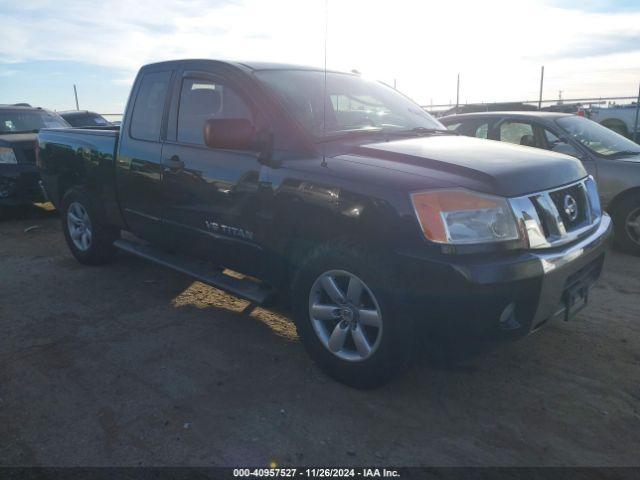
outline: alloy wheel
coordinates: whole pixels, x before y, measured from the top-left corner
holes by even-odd
[[[83,205],[77,202],[72,202],[67,210],[67,226],[70,237],[75,247],[79,250],[84,252],[90,248],[92,239],[92,225],[88,214]]]
[[[320,275],[312,285],[309,297],[309,316],[315,332],[323,345],[333,354],[342,360],[353,361],[363,361],[372,356],[379,346],[383,331],[383,321],[381,309],[375,296],[363,280],[351,273],[341,270],[331,270]]]
[[[634,242],[640,245],[640,206],[630,212],[627,216],[625,222],[625,228],[628,235]]]

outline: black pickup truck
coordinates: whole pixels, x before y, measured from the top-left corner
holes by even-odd
[[[586,305],[590,288],[600,275],[611,221],[600,209],[596,185],[578,160],[561,154],[454,135],[413,102],[386,85],[349,74],[293,66],[197,60],[161,62],[143,67],[136,78],[121,128],[47,129],[40,131],[38,163],[46,191],[61,213],[64,233],[71,252],[81,263],[98,264],[110,261],[118,249],[146,258],[262,305],[276,294],[289,301],[301,341],[315,361],[331,376],[355,387],[370,387],[383,383],[409,362],[417,331],[434,339],[449,337],[518,337],[536,330],[547,321],[568,320]]]

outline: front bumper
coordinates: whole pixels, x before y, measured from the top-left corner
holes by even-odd
[[[408,279],[406,288],[407,304],[411,306],[414,316],[428,317],[430,325],[455,335],[463,333],[481,334],[492,333],[510,337],[530,333],[551,319],[567,318],[567,295],[578,287],[587,291],[599,277],[602,268],[608,238],[612,229],[610,216],[604,214],[598,227],[586,236],[571,245],[550,249],[476,256],[459,256],[449,259],[444,255],[436,260],[407,252],[398,252],[398,259],[403,277]]]
[[[33,203],[45,201],[39,182],[40,178],[36,164],[19,164],[0,164],[0,205],[11,206],[27,205]]]

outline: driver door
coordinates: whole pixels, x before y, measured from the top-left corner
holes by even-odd
[[[184,72],[176,88],[176,130],[167,136],[176,136],[166,142],[163,149],[163,226],[175,249],[190,256],[198,256],[215,262],[219,265],[250,274],[258,274],[261,248],[256,241],[255,232],[258,186],[262,168],[255,152],[209,148],[204,143],[203,133],[205,121],[210,118],[244,118],[253,122],[255,114],[249,100],[241,95],[225,78],[208,72]]]

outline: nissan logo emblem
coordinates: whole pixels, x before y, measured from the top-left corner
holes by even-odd
[[[564,198],[563,204],[565,213],[571,222],[575,221],[578,216],[578,205],[576,200],[571,195],[567,194]]]

